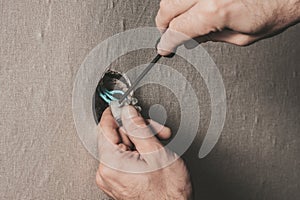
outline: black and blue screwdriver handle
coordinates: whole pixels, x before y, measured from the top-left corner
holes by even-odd
[[[159,60],[161,57],[165,57],[170,58],[174,57],[175,53],[176,52],[173,52],[166,56],[164,56],[157,54],[156,56],[151,62],[145,69],[137,78],[124,94],[119,100],[113,101],[110,102],[110,107],[112,114],[118,125],[120,127],[122,126],[121,113],[121,108],[125,105],[130,105],[130,100],[128,101],[127,97],[136,87],[139,83],[146,75]],[[157,45],[159,44],[160,40],[160,38],[159,38],[155,45],[156,51],[157,49]]]

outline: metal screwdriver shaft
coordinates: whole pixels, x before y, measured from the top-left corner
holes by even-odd
[[[119,102],[119,104],[123,104],[122,103],[126,98],[135,88],[139,83],[152,68],[159,60],[162,56],[158,54],[145,69],[137,78],[134,82],[128,89],[120,99]]]

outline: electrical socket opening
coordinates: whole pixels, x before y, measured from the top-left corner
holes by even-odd
[[[109,69],[107,69],[102,76],[99,81],[94,94],[93,97],[93,111],[94,117],[96,124],[98,124],[105,109],[109,106],[108,102],[101,98],[101,92],[103,95],[103,91],[120,91],[124,92],[129,88],[131,84],[129,78],[128,80],[127,76],[119,72]],[[114,94],[114,97],[118,99],[123,95],[119,93],[118,94]],[[132,96],[132,94],[129,95]]]

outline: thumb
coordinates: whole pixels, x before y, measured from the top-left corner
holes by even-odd
[[[124,106],[121,111],[121,115],[123,127],[121,128],[124,128],[126,133],[130,139],[134,144],[137,150],[140,154],[152,152],[157,150],[163,147],[161,143],[156,138],[151,130],[151,128],[147,125],[145,121],[139,114],[136,109],[132,106]]]
[[[210,41],[217,42],[223,42],[236,45],[239,46],[246,46],[258,40],[258,39],[262,37],[259,35],[249,35],[237,32],[230,30],[224,30],[220,32],[213,32],[206,35],[197,37],[190,40],[184,43],[184,45],[187,49],[191,49],[194,48],[200,44],[203,43]]]
[[[224,30],[220,32],[211,33],[210,36],[210,40],[213,41],[220,42],[224,42],[232,44],[239,46],[246,46],[253,43],[253,42],[257,41],[259,37],[256,35],[250,35],[230,30]]]

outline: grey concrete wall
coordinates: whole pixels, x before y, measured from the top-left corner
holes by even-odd
[[[72,116],[72,88],[76,73],[88,52],[100,42],[119,32],[133,28],[145,26],[154,26],[154,20],[160,1],[144,0],[118,1],[114,0],[68,1],[0,0],[0,84],[1,88],[0,105],[0,128],[1,132],[0,149],[0,199],[108,199],[96,186],[94,178],[98,162],[85,149],[77,136]],[[215,148],[208,157],[200,160],[197,156],[199,148],[208,126],[210,115],[210,101],[206,87],[200,76],[193,73],[193,68],[178,57],[171,60],[164,60],[163,63],[175,68],[185,75],[197,90],[202,116],[208,116],[201,119],[199,132],[195,141],[184,157],[190,170],[197,199],[300,199],[300,193],[300,103],[300,57],[300,46],[299,42],[300,30],[298,25],[280,35],[245,48],[241,48],[230,45],[209,43],[203,45],[215,60],[223,77],[227,95],[227,114],[226,123],[220,139]],[[158,86],[147,86],[136,92],[145,107],[154,103],[166,104],[169,117],[167,124],[175,131],[179,121],[179,115],[176,106],[177,102],[167,105],[165,95],[168,91]],[[121,58],[119,64],[121,70],[147,62],[154,56],[154,50],[147,50],[140,52],[135,52]],[[151,96],[151,92],[159,88],[160,94],[155,100]]]

